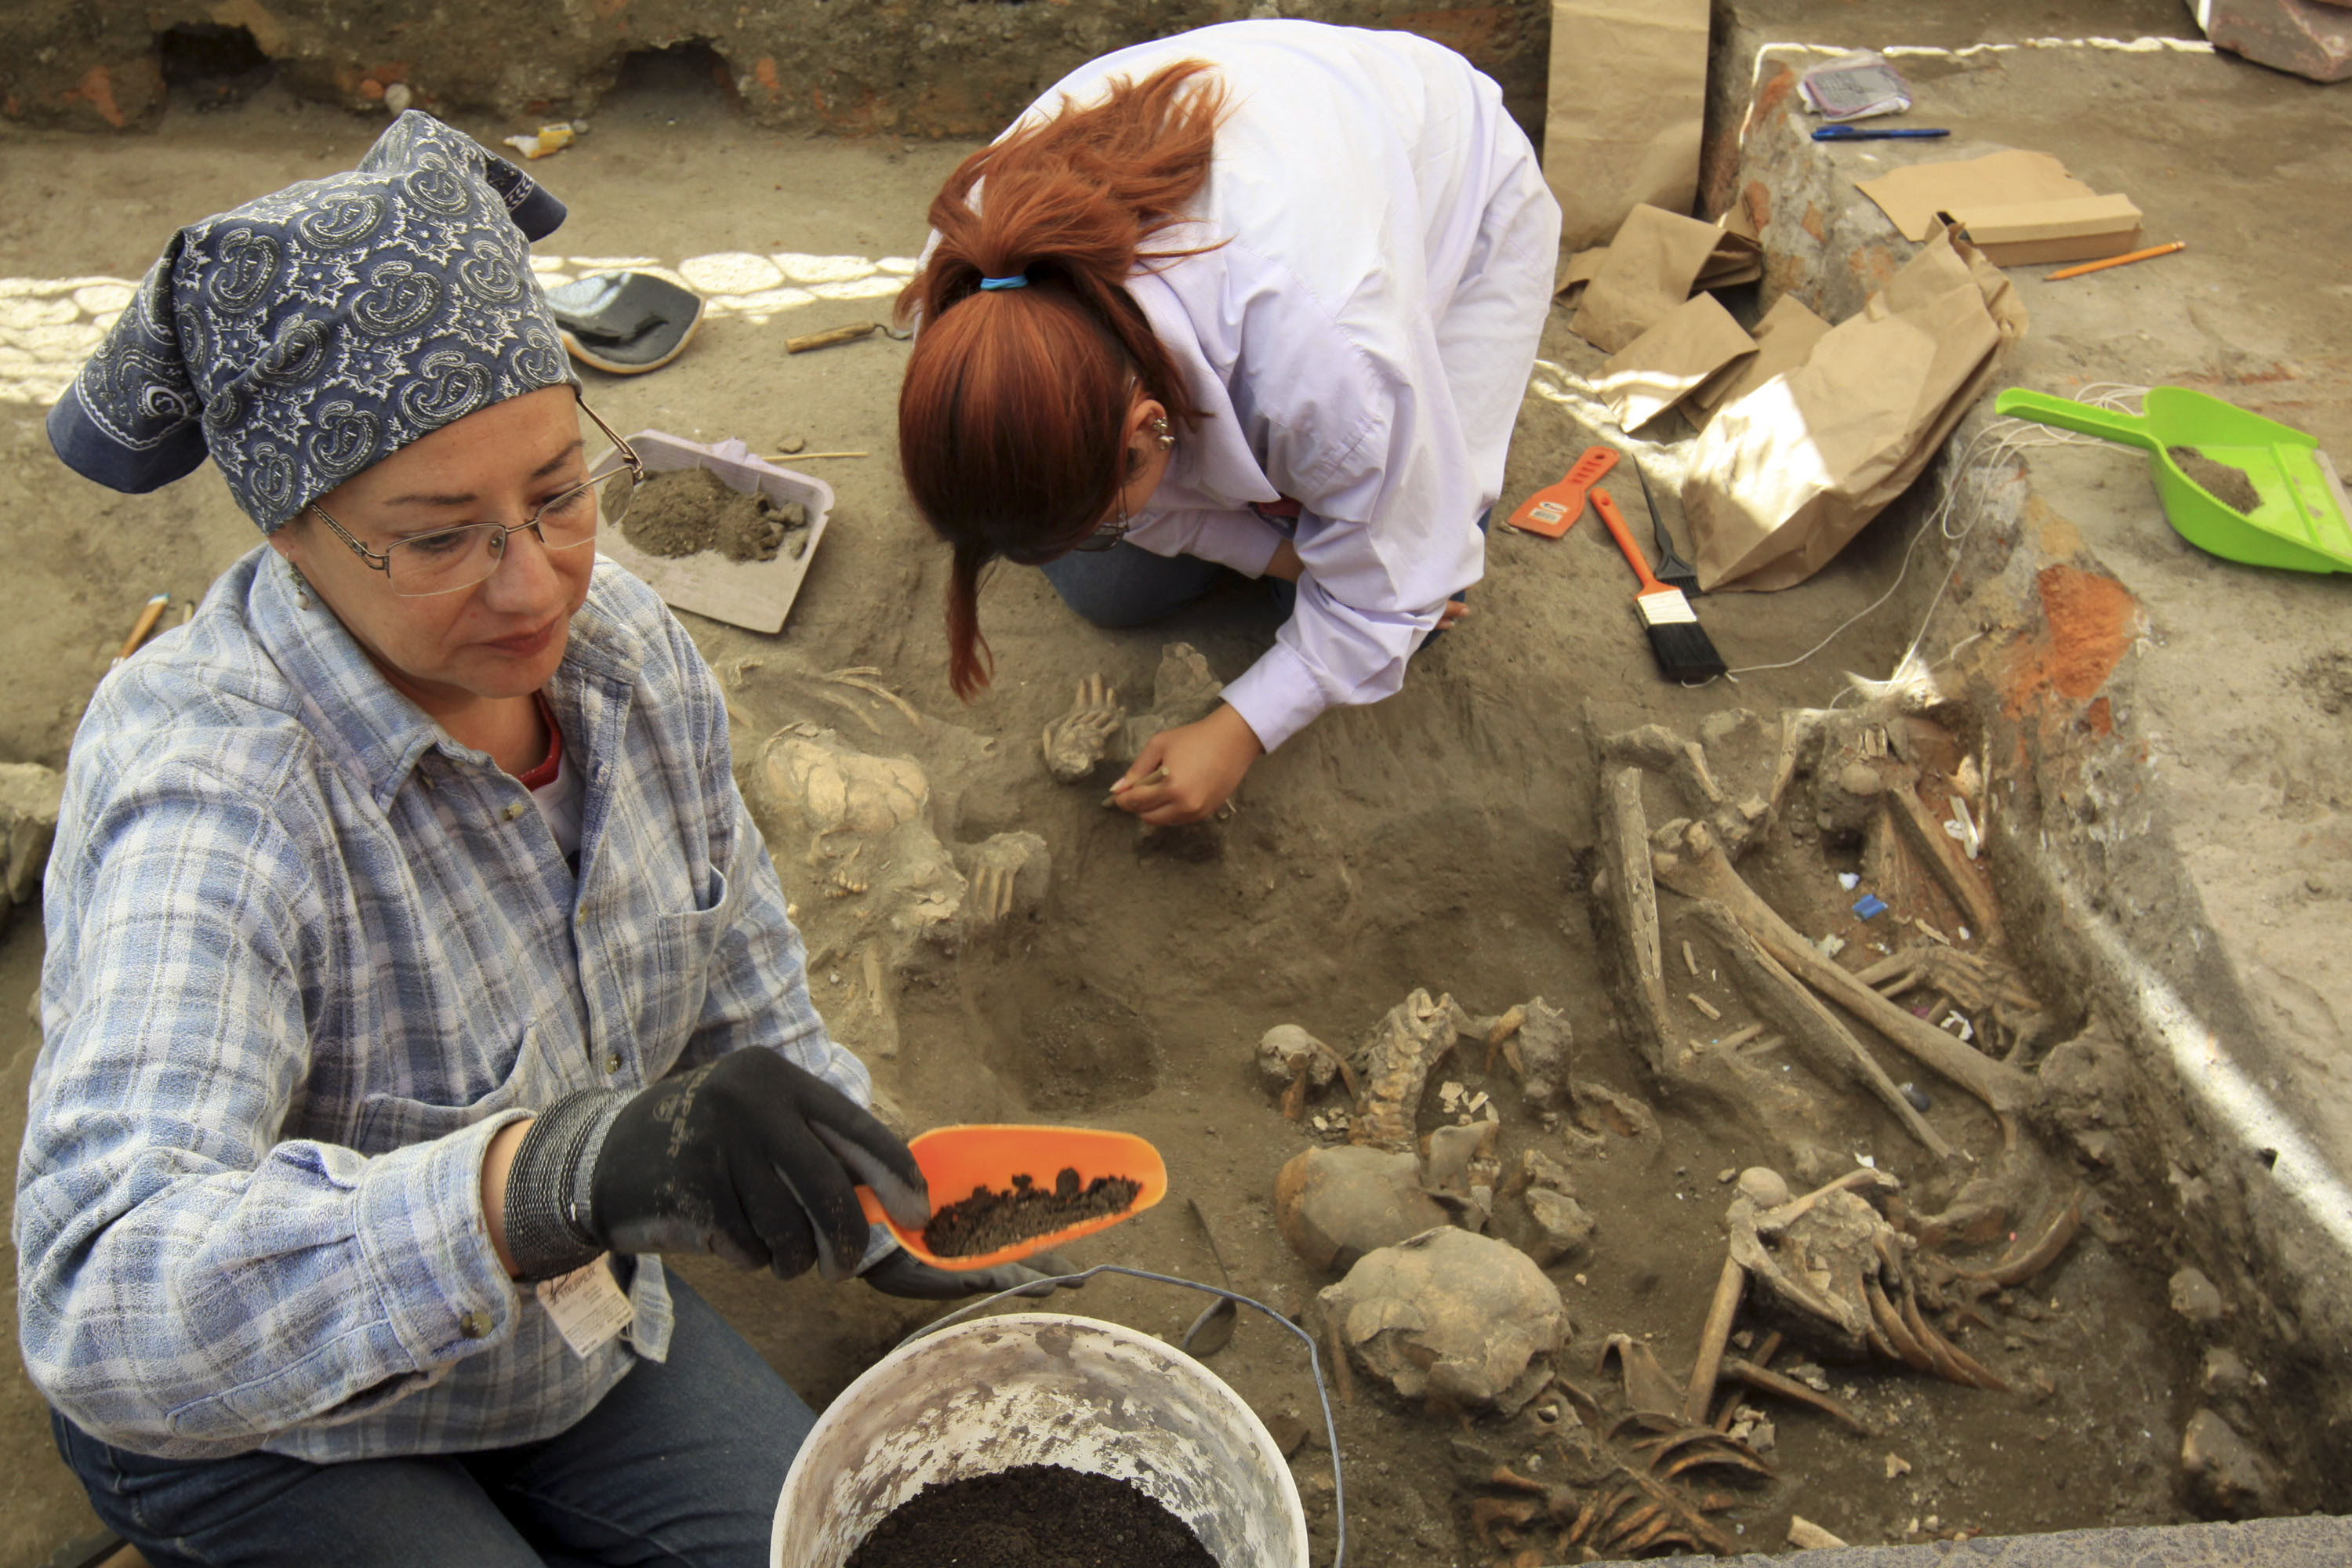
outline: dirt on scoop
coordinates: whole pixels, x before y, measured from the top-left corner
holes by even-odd
[[[737,492],[708,468],[689,468],[651,476],[638,487],[623,522],[623,531],[637,548],[652,555],[675,558],[713,549],[738,563],[772,561],[788,547],[795,560],[806,547],[808,520],[805,508],[797,502],[779,503],[766,494]]]
[[[957,1258],[983,1254],[1088,1220],[1124,1213],[1133,1204],[1140,1184],[1120,1176],[1099,1176],[1082,1186],[1076,1168],[1064,1168],[1050,1192],[1036,1186],[1033,1178],[1024,1174],[1012,1177],[1012,1191],[1002,1192],[983,1186],[975,1187],[971,1196],[937,1210],[923,1230],[924,1246],[936,1257]]]
[[[1056,1466],[1026,1466],[929,1487],[886,1517],[848,1558],[849,1568],[1217,1568],[1217,1563],[1183,1521],[1128,1481]]]
[[[2242,515],[2251,514],[2261,503],[2260,494],[2244,470],[2206,457],[2198,447],[2177,445],[2168,448],[2168,454],[2187,476],[2224,505]]]

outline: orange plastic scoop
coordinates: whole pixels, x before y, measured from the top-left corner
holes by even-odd
[[[1045,1125],[976,1124],[941,1127],[916,1135],[908,1145],[926,1179],[935,1209],[968,1197],[977,1186],[1008,1192],[1019,1174],[1050,1189],[1063,1169],[1076,1169],[1082,1186],[1099,1176],[1122,1177],[1139,1184],[1133,1203],[1121,1213],[1094,1217],[988,1252],[953,1258],[936,1256],[926,1247],[920,1230],[909,1231],[889,1218],[869,1187],[856,1189],[868,1220],[886,1226],[903,1247],[920,1261],[948,1270],[972,1270],[1017,1260],[1117,1225],[1156,1205],[1168,1192],[1165,1164],[1155,1145],[1137,1135],[1109,1131]]]
[[[1509,527],[1555,540],[1562,536],[1584,512],[1589,489],[1614,467],[1620,456],[1614,448],[1598,446],[1586,449],[1561,480],[1536,491],[1506,520]]]

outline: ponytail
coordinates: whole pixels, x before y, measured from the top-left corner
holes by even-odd
[[[1081,110],[1066,99],[1057,113],[970,156],[946,182],[929,212],[938,240],[924,268],[898,298],[898,315],[921,323],[900,392],[901,468],[918,510],[954,551],[948,608],[951,685],[966,700],[989,683],[992,664],[978,626],[977,592],[986,563],[1000,556],[1032,565],[1058,556],[1094,530],[1127,479],[1122,435],[1135,384],[1186,426],[1202,418],[1172,359],[1124,286],[1134,266],[1198,254],[1200,249],[1146,250],[1154,234],[1186,220],[1184,206],[1205,184],[1226,98],[1202,60],[1172,63],[1139,83],[1116,79],[1105,101]],[[982,289],[982,280],[1014,278],[1026,286]],[[982,211],[971,202],[984,179]]]

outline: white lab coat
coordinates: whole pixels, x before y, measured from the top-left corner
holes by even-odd
[[[1305,568],[1296,610],[1271,649],[1223,693],[1271,751],[1331,705],[1370,703],[1392,694],[1448,598],[1482,576],[1484,547],[1475,520],[1499,499],[1509,436],[1530,374],[1552,289],[1560,216],[1528,139],[1505,111],[1499,88],[1455,52],[1411,34],[1278,20],[1223,24],[1121,50],[1074,71],[1033,105],[1024,121],[1101,99],[1111,78],[1140,79],[1172,61],[1199,58],[1216,67],[1231,105],[1192,222],[1164,232],[1151,248],[1217,247],[1137,271],[1129,286],[1208,418],[1181,433],[1168,473],[1127,539],[1160,555],[1192,554],[1259,576],[1287,531],[1248,509],[1286,496],[1303,504],[1292,538]]]

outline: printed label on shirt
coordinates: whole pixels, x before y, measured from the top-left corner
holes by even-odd
[[[583,1359],[606,1344],[632,1322],[635,1309],[612,1276],[607,1258],[601,1257],[580,1268],[553,1279],[537,1282],[534,1291],[575,1355]]]

